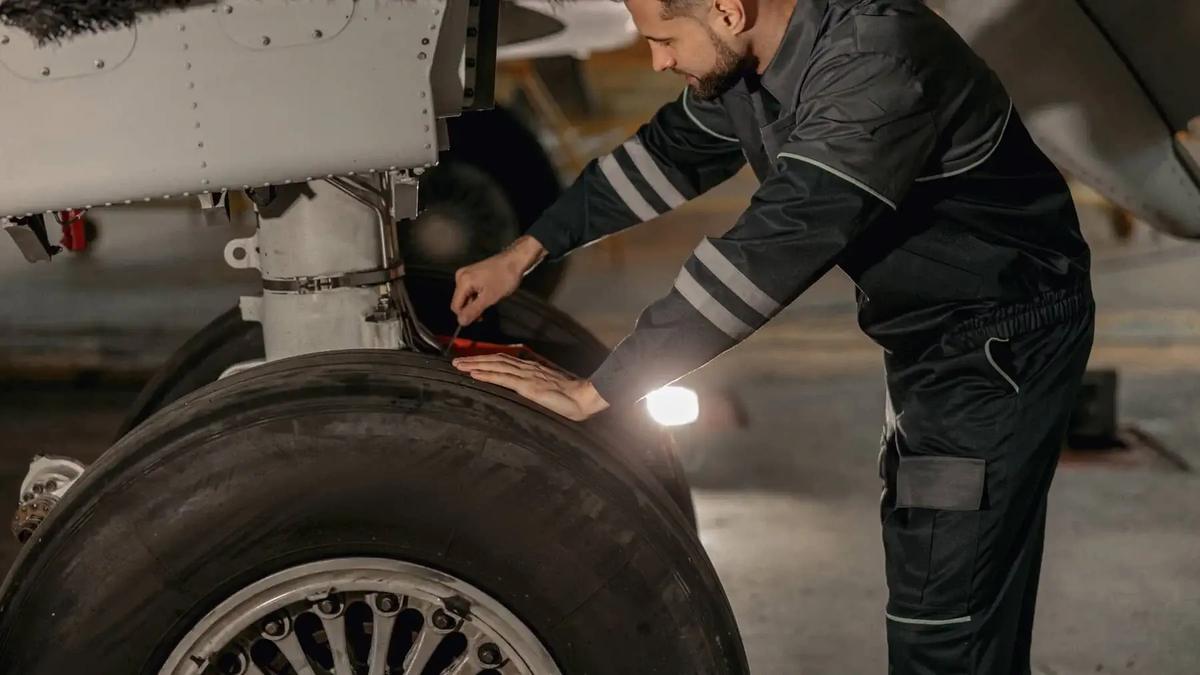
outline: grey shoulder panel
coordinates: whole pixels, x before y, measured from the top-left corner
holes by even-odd
[[[807,78],[796,112],[795,123],[786,132],[781,127],[779,139],[763,138],[771,147],[773,158],[798,160],[819,168],[861,188],[892,208],[897,208],[916,178],[924,172],[937,139],[934,104],[906,61],[887,54],[846,53],[827,57],[814,65]]]
[[[928,97],[938,132],[937,141],[917,181],[928,181],[962,174],[983,163],[994,151],[1002,138],[1012,111],[1012,104],[999,78],[950,26],[932,11],[910,0],[879,0],[865,5],[865,9],[854,19],[856,45],[860,51],[890,54],[908,63],[914,79]]]

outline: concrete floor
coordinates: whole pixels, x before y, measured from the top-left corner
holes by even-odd
[[[703,539],[734,604],[754,672],[765,675],[885,673],[882,558],[877,519],[878,485],[874,464],[883,410],[879,352],[855,329],[850,284],[836,271],[745,344],[687,379],[700,389],[726,388],[741,397],[751,414],[749,427],[683,432],[680,445],[693,483]],[[91,257],[28,268],[10,245],[0,245],[0,370],[65,377],[99,372],[101,386],[0,381],[0,500],[13,499],[28,456],[36,452],[75,454],[88,460],[104,450],[141,376],[195,329],[254,287],[254,277],[223,268],[219,252],[235,230],[166,224],[164,210],[139,208],[101,214],[111,224]],[[1149,452],[1064,462],[1054,486],[1034,660],[1043,675],[1107,672],[1187,675],[1200,670],[1200,479]],[[1102,210],[1083,206],[1088,236],[1096,251],[1095,283],[1101,312],[1093,366],[1121,366],[1121,417],[1149,432],[1191,466],[1200,466],[1200,253],[1200,245],[1163,240],[1144,227],[1125,245],[1108,234]],[[623,335],[642,306],[667,290],[679,265],[701,236],[728,228],[754,186],[744,175],[676,213],[621,237],[620,245],[599,245],[579,252],[555,301],[611,343]],[[645,101],[612,100],[613,120],[635,119]],[[619,67],[597,71],[597,88],[622,77]],[[0,569],[6,568],[16,547],[0,537]],[[654,80],[661,101],[673,95],[675,82]]]

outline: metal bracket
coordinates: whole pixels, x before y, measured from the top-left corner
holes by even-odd
[[[224,257],[227,264],[231,267],[237,269],[258,269],[260,266],[258,242],[257,235],[250,237],[230,240],[224,250]]]
[[[218,192],[201,193],[198,198],[202,214],[207,225],[228,225],[231,219],[229,197],[227,190],[222,190]]]
[[[262,296],[241,296],[239,299],[239,307],[240,313],[244,321],[251,322],[262,322]]]
[[[418,179],[406,170],[401,171],[393,171],[389,173],[391,191],[390,214],[393,223],[416,218],[419,213],[418,186]],[[414,169],[414,173],[418,170]]]
[[[31,263],[50,261],[52,257],[61,251],[61,247],[50,245],[45,225],[44,215],[37,215],[14,218],[6,218],[0,219],[4,229],[12,238],[27,261]]]

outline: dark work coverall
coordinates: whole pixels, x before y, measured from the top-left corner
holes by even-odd
[[[751,334],[836,264],[856,283],[860,326],[885,352],[888,403],[880,469],[885,484],[881,507],[889,598],[885,615],[891,673],[953,675],[1030,673],[1029,651],[1049,489],[1067,419],[1091,349],[1094,312],[1089,280],[1089,256],[1064,179],[1033,143],[996,76],[945,23],[916,0],[798,0],[779,51],[761,77],[746,78],[715,102],[704,102],[685,91],[614,152],[595,161],[529,231],[554,257],[675,208],[730,177],[748,162],[761,182],[747,210],[723,237],[703,239],[666,296],[645,309],[631,333],[591,378],[599,393],[613,406],[625,405],[703,365]]]

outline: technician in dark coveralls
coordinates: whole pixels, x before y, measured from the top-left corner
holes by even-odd
[[[580,421],[610,406],[623,406],[709,362],[759,328],[836,264],[856,282],[860,325],[885,351],[888,404],[880,468],[885,485],[881,509],[889,599],[884,613],[891,674],[1001,675],[1030,672],[1029,652],[1049,490],[1070,410],[1091,349],[1094,315],[1087,248],[1064,179],[1033,144],[998,78],[942,20],[916,0],[626,0],[637,27],[650,44],[654,68],[684,74],[688,88],[614,152],[591,163],[557,203],[505,252],[459,271],[452,307],[463,325],[518,286],[521,275],[546,256],[554,258],[679,206],[730,177],[748,162],[761,182],[744,214],[724,237],[704,239],[684,265],[670,293],[644,310],[634,330],[588,380],[579,380],[506,356],[463,357],[454,363],[477,379],[503,385],[569,418]]]

